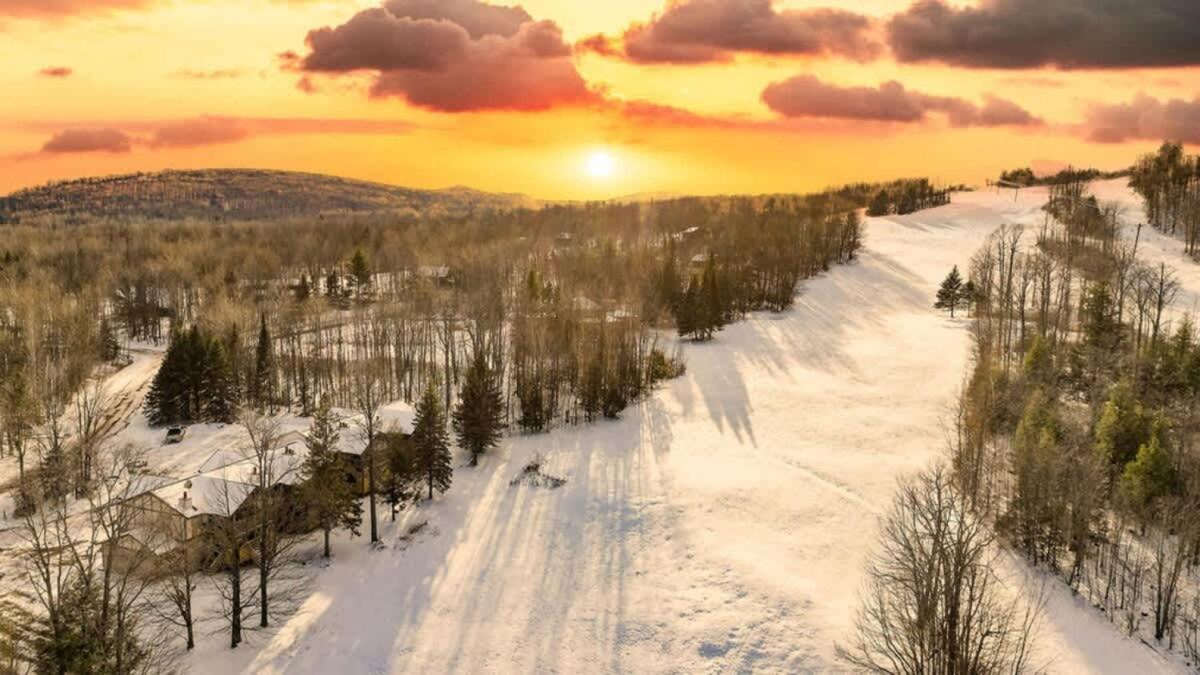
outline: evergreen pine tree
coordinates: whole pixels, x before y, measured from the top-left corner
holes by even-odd
[[[357,292],[360,296],[370,285],[372,276],[368,261],[364,253],[361,249],[356,249],[354,254],[350,262],[350,271],[355,283]]]
[[[107,362],[112,362],[117,360],[121,353],[120,345],[115,332],[108,318],[104,316],[101,320],[98,333],[99,349],[99,354],[102,361]]]
[[[203,419],[207,421],[229,423],[234,422],[237,410],[237,401],[234,387],[233,374],[222,341],[211,337],[207,342],[205,395]]]
[[[51,441],[42,453],[39,475],[43,497],[51,499],[58,499],[65,496],[70,482],[65,452],[60,443]]]
[[[1052,355],[1049,346],[1041,335],[1035,337],[1024,359],[1023,367],[1026,377],[1038,387],[1049,387],[1053,382],[1055,373]]]
[[[678,332],[681,337],[695,337],[702,330],[703,320],[701,309],[702,305],[701,298],[701,282],[699,278],[693,276],[679,301],[676,310],[676,323]]]
[[[520,427],[526,431],[533,432],[539,432],[545,429],[548,422],[545,407],[545,401],[539,381],[533,377],[527,376],[518,379],[516,391],[520,406]]]
[[[888,215],[890,211],[890,199],[887,190],[880,190],[873,198],[870,203],[867,211],[867,215],[873,217],[880,217]]]
[[[960,295],[960,306],[964,306],[969,312],[973,311],[980,298],[980,293],[978,288],[975,284],[973,280],[967,280],[963,286]]]
[[[429,499],[433,499],[434,489],[444,493],[450,487],[453,471],[445,416],[437,389],[431,382],[416,407],[416,417],[412,439],[418,471],[427,483]]]
[[[934,307],[943,310],[949,310],[953,319],[956,309],[962,301],[963,295],[963,282],[957,266],[954,266],[952,270],[942,283],[938,291]]]
[[[254,377],[252,392],[252,396],[258,408],[262,410],[274,405],[275,383],[274,361],[271,336],[268,328],[265,314],[262,314],[260,331],[256,348]]]
[[[411,439],[400,434],[388,433],[383,436],[384,442],[382,446],[386,454],[387,471],[382,482],[382,491],[384,500],[390,507],[393,522],[401,506],[417,500],[421,493],[423,477],[418,472],[414,445]]]
[[[668,310],[672,315],[677,316],[682,294],[682,284],[676,264],[673,240],[670,240],[669,246],[664,258],[658,281],[658,299],[661,304],[657,311]]]
[[[475,355],[460,392],[460,400],[453,412],[452,421],[459,445],[471,453],[471,466],[477,465],[479,456],[498,444],[503,426],[504,406],[498,380],[490,370],[483,352],[479,351]]]
[[[144,401],[144,412],[151,426],[160,426],[182,421],[181,399],[183,378],[184,378],[182,358],[182,334],[173,330],[162,364],[155,376]]]
[[[721,330],[726,323],[726,312],[722,285],[716,265],[715,258],[710,256],[702,279],[703,297],[700,310],[701,320],[701,339],[710,340],[715,332]]]
[[[1100,354],[1114,352],[1120,344],[1122,336],[1121,326],[1117,319],[1117,308],[1108,283],[1096,283],[1089,288],[1084,297],[1081,321],[1082,321],[1083,343]]]
[[[314,519],[324,536],[324,558],[331,556],[330,533],[337,528],[345,528],[357,537],[362,520],[362,504],[355,490],[358,481],[354,479],[353,471],[337,448],[339,437],[336,420],[327,402],[322,401],[314,416],[313,423],[306,440],[309,454],[301,468],[301,475],[304,480],[304,498]]]
[[[1136,459],[1125,468],[1121,480],[1121,491],[1132,505],[1138,508],[1148,507],[1155,499],[1169,495],[1175,490],[1177,479],[1171,456],[1165,441],[1165,430],[1157,423],[1149,441],[1139,448]]]
[[[1132,387],[1128,382],[1124,381],[1114,385],[1104,405],[1095,430],[1096,449],[1100,456],[1118,472],[1122,471],[1129,463],[1135,460],[1141,447],[1147,442],[1153,431],[1153,421],[1142,405],[1137,399]]]
[[[244,361],[239,328],[234,322],[230,327],[229,331],[224,340],[225,355],[229,365],[231,393],[234,401],[240,404],[245,393]]]

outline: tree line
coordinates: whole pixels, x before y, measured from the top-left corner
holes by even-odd
[[[1035,564],[1052,571],[1133,637],[1145,634],[1192,659],[1200,656],[1200,529],[1200,458],[1195,449],[1200,420],[1194,413],[1200,396],[1200,347],[1192,320],[1171,310],[1180,285],[1169,267],[1138,260],[1139,231],[1124,232],[1118,206],[1102,204],[1089,195],[1085,179],[1053,186],[1044,223],[1038,228],[1002,226],[970,262],[970,279],[975,287],[973,333],[975,361],[956,408],[951,464],[954,483],[973,513],[991,523],[1003,541]]]

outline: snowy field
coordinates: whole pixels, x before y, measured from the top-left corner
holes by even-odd
[[[387,526],[384,549],[371,552],[363,539],[338,538],[333,565],[320,571],[301,611],[275,632],[254,635],[248,646],[230,653],[219,636],[206,639],[190,662],[193,672],[389,673],[826,672],[839,669],[834,646],[850,634],[864,559],[874,541],[877,516],[888,507],[896,479],[928,465],[944,449],[944,419],[966,369],[969,347],[966,320],[952,320],[931,309],[935,288],[953,264],[963,268],[987,235],[1002,223],[1040,224],[1045,191],[961,193],[950,206],[910,216],[871,220],[862,259],[805,284],[793,312],[761,315],[727,329],[713,344],[687,346],[688,373],[626,413],[623,420],[511,439],[476,468],[459,468],[449,494]],[[1060,590],[1050,596],[1038,661],[1050,672],[1171,673],[1176,667],[1143,645],[1123,638],[1101,617]],[[546,470],[569,481],[559,490],[510,483],[537,454],[545,457]],[[1163,238],[1157,248],[1166,257],[1174,243]]]
[[[861,260],[804,284],[792,312],[758,315],[728,328],[712,344],[684,346],[689,372],[611,422],[508,439],[476,468],[459,467],[450,493],[389,523],[382,507],[384,547],[373,551],[364,539],[337,535],[332,566],[317,566],[299,611],[278,628],[250,635],[247,644],[231,652],[219,621],[201,627],[198,649],[182,663],[190,672],[319,673],[783,673],[839,671],[834,648],[850,636],[865,559],[899,478],[925,467],[944,452],[946,417],[968,366],[968,322],[932,310],[935,288],[954,264],[963,268],[988,235],[1003,223],[1041,224],[1045,190],[958,193],[952,205],[910,216],[870,220]],[[1051,673],[1154,673],[1180,669],[1144,645],[1127,639],[1092,610],[1059,587],[1049,596],[1036,663]],[[183,445],[166,448],[137,413],[119,439],[152,447],[155,471],[179,477],[193,473],[240,439],[236,427],[194,426]],[[1146,230],[1142,240],[1145,259],[1175,265],[1186,288],[1178,304],[1188,309],[1200,299],[1200,266],[1182,267],[1179,243]],[[116,388],[139,399],[161,355],[145,353],[121,374]],[[543,456],[545,471],[568,481],[558,490],[513,481],[532,458]],[[1097,185],[1100,198],[1128,203],[1127,220],[1141,218],[1135,198],[1118,182]],[[1015,589],[1035,584],[1016,562],[1009,571]]]

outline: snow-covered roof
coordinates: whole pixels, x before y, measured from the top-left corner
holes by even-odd
[[[190,518],[202,515],[211,515],[224,516],[233,513],[249,496],[255,487],[251,484],[243,483],[228,478],[211,475],[200,475],[169,484],[153,491],[154,495],[185,517]]]
[[[412,406],[403,402],[395,402],[383,406],[379,411],[380,429],[385,432],[395,432],[411,436],[415,427],[416,414]],[[366,450],[366,442],[359,428],[360,415],[352,414],[343,418],[341,422],[347,426],[339,431],[337,449],[341,453],[351,455],[361,456]]]
[[[235,444],[218,450],[202,465],[196,475],[183,479],[144,474],[130,476],[130,494],[135,496],[151,493],[184,516],[189,518],[201,515],[226,515],[237,510],[259,483],[258,462],[242,440]],[[273,485],[297,485],[302,481],[301,468],[309,453],[307,430],[294,429],[280,435],[276,441],[270,468]],[[381,431],[411,434],[415,424],[415,409],[404,401],[384,405],[379,412]],[[365,444],[355,422],[361,416],[344,413],[340,421],[346,427],[339,430],[338,452],[360,456],[365,450]]]
[[[307,445],[293,446],[289,449],[279,449],[271,455],[268,468],[272,485],[297,485],[300,481],[300,469],[308,454]],[[225,467],[216,474],[225,479],[256,485],[260,483],[258,459],[250,458]]]
[[[393,431],[405,434],[411,434],[415,427],[416,414],[414,408],[406,402],[398,401],[383,406],[380,410],[380,417],[384,431]]]

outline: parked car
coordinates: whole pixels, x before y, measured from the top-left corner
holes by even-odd
[[[168,429],[165,440],[165,444],[177,444],[182,442],[186,435],[186,427],[180,426],[173,426]]]

